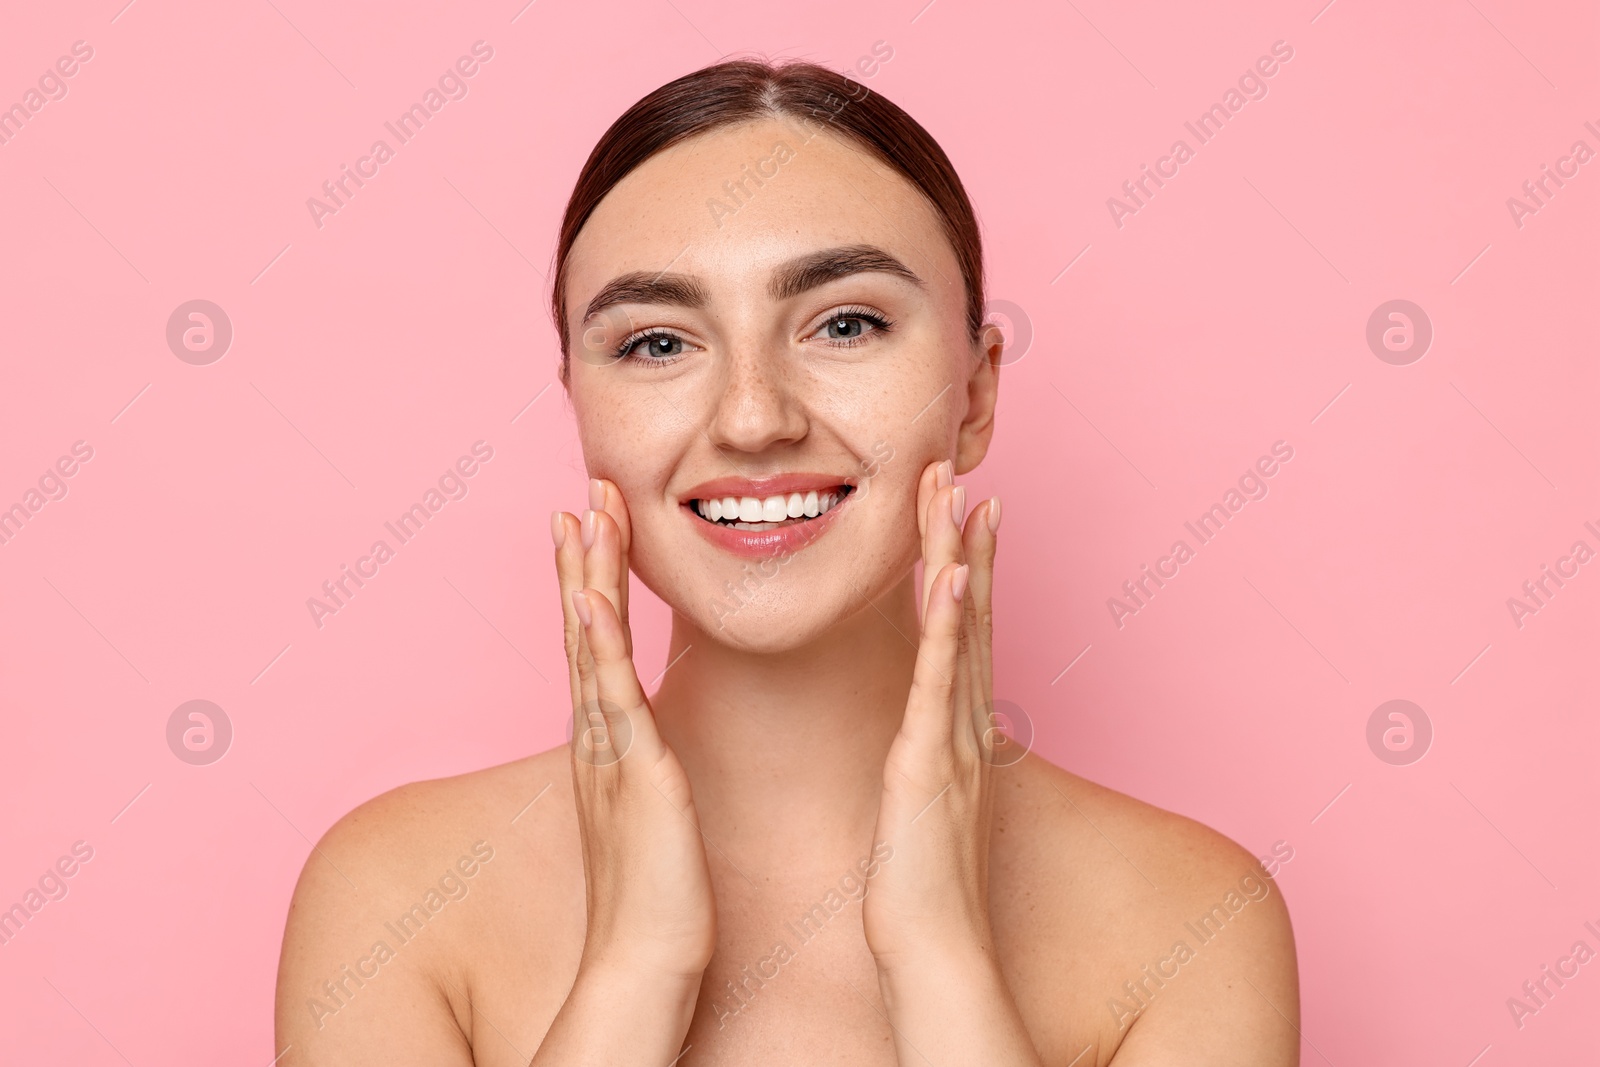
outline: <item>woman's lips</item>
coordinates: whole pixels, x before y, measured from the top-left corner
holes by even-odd
[[[839,512],[847,506],[854,493],[849,491],[831,507],[814,518],[802,518],[759,530],[749,530],[708,520],[695,511],[694,500],[686,501],[682,506],[690,522],[715,546],[747,558],[760,559],[791,555],[808,546],[830,528]]]

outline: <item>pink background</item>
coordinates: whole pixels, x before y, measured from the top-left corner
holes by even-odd
[[[909,109],[949,150],[985,223],[992,295],[1026,310],[1032,346],[1005,374],[996,447],[972,484],[1008,500],[999,592],[997,692],[1032,717],[1038,751],[1080,773],[1214,826],[1261,855],[1282,839],[1296,851],[1280,875],[1298,932],[1307,1064],[1571,1063],[1599,1048],[1600,964],[1588,967],[1519,1031],[1505,1001],[1600,921],[1594,649],[1600,621],[1600,563],[1590,563],[1519,629],[1505,602],[1599,523],[1594,309],[1598,160],[1518,226],[1505,202],[1600,124],[1593,7],[1498,0],[1127,5],[1095,0],[1001,8],[968,0],[762,5],[711,0],[340,7],[287,0],[226,5],[114,0],[11,11],[0,42],[0,104],[16,101],[79,39],[95,53],[0,151],[6,234],[0,259],[0,506],[10,506],[81,439],[95,454],[0,552],[2,907],[81,839],[95,855],[0,953],[0,1040],[7,1062],[253,1064],[272,1060],[271,999],[284,910],[310,842],[357,803],[402,782],[478,769],[560,743],[567,702],[545,527],[550,509],[583,507],[583,461],[554,371],[546,279],[559,211],[583,158],[606,124],[648,89],[733,51],[808,57],[845,70],[885,40],[895,55],[864,83]],[[495,458],[321,630],[304,604],[480,438]],[[1295,458],[1121,629],[1106,604],[1279,439]],[[495,56],[321,229],[305,204],[480,38]],[[1114,223],[1105,201],[1155,159],[1279,39],[1295,57],[1135,215]],[[167,718],[192,698],[220,704],[235,729],[225,759],[191,766],[167,748]],[[1367,348],[1367,317],[1392,298],[1420,304],[1436,334],[1423,359],[1397,367]],[[167,317],[192,298],[221,305],[235,334],[221,361],[191,366],[167,348]],[[1419,704],[1435,731],[1425,759],[1395,767],[1368,749],[1368,716],[1396,697]],[[666,616],[640,609],[641,674],[662,666]]]

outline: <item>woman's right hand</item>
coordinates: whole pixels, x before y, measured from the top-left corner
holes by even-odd
[[[629,519],[620,491],[609,481],[590,480],[590,508],[581,519],[563,511],[552,515],[552,531],[565,625],[564,633],[574,711],[571,763],[586,882],[587,930],[579,977],[594,976],[618,993],[643,982],[687,992],[685,1028],[716,941],[715,907],[706,854],[685,770],[658,734],[652,710],[635,671],[627,616]]]

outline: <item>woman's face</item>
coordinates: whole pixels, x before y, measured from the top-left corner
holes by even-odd
[[[566,312],[571,351],[569,389],[589,473],[617,484],[631,513],[631,568],[676,611],[727,644],[762,652],[796,647],[857,612],[904,577],[919,555],[916,487],[927,463],[952,458],[959,474],[980,462],[992,428],[997,346],[984,352],[969,337],[961,269],[933,208],[912,185],[843,137],[787,120],[761,120],[704,134],[654,156],[617,185],[590,216],[569,255]]]

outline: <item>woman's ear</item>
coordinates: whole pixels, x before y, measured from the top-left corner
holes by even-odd
[[[1004,332],[996,323],[984,323],[975,346],[976,354],[967,386],[968,409],[959,428],[955,456],[956,474],[964,474],[976,468],[984,458],[993,434],[995,409],[997,401],[999,372],[1005,344]]]

